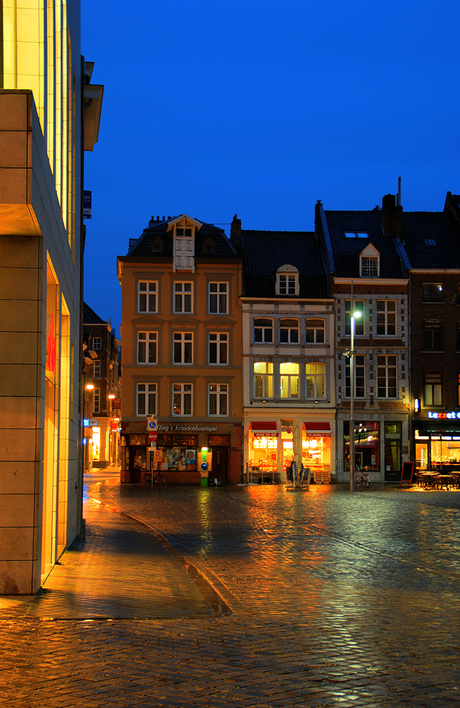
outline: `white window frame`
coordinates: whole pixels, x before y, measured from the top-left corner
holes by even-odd
[[[366,357],[362,354],[355,354],[354,359],[354,393],[353,398],[360,399],[366,398]],[[349,357],[346,361],[345,370],[345,397],[350,399],[350,361]]]
[[[218,417],[228,417],[229,403],[229,384],[209,383],[208,386],[208,412],[209,416]],[[224,407],[226,411],[221,412],[222,407]]]
[[[142,279],[137,282],[137,311],[140,313],[158,313],[158,281],[144,280]]]
[[[193,365],[193,343],[194,341],[193,332],[173,332],[173,363],[183,365]]]
[[[226,281],[210,281],[208,284],[208,313],[213,314],[228,314],[229,310],[229,283]]]
[[[174,289],[173,296],[174,300],[173,305],[173,311],[178,314],[182,313],[187,314],[192,314],[194,305],[193,296],[193,281],[174,281]]]
[[[93,393],[93,413],[98,415],[101,411],[101,389],[99,388],[94,388]]]
[[[158,387],[156,383],[136,383],[136,417],[145,417],[148,415],[156,415],[157,411],[157,399]]]
[[[102,338],[100,337],[93,337],[93,347],[92,345],[93,350],[101,350],[102,348]]]
[[[193,415],[193,384],[183,383],[172,383],[172,415],[176,417],[187,417]],[[185,412],[187,410],[190,412]]]
[[[293,399],[298,400],[300,397],[300,365],[296,362],[282,362],[279,364],[280,384],[280,399],[286,400]],[[288,372],[284,373],[282,371],[284,365],[297,366],[297,373]],[[283,379],[287,379],[287,395],[283,395]],[[297,394],[292,392],[297,388]],[[294,386],[294,381],[296,382]]]
[[[274,323],[273,319],[269,318],[262,318],[258,317],[253,319],[253,344],[274,344]],[[256,339],[256,330],[260,330],[261,339]],[[260,323],[271,323],[269,324],[261,324],[257,325],[258,321]],[[269,338],[266,337],[269,332]]]
[[[361,311],[361,317],[355,319],[355,336],[364,336],[365,332],[365,300],[355,300],[345,300],[344,307],[345,316],[344,317],[344,336],[351,336],[351,316],[352,302],[353,304],[353,311]]]
[[[137,364],[142,365],[146,365],[157,364],[158,350],[158,332],[154,331],[139,331],[137,334]]]
[[[397,335],[397,300],[376,300],[376,336],[379,337],[383,336],[388,337]],[[395,306],[393,310],[388,307],[391,305]],[[384,330],[379,332],[379,328]],[[381,308],[379,311],[379,305]],[[395,331],[390,331],[392,329]]]
[[[393,354],[382,355],[378,354],[377,357],[377,398],[389,398],[394,399],[398,397],[398,379],[397,366],[398,362],[397,355]]]
[[[254,399],[274,399],[274,363],[265,361],[263,362],[254,362],[253,367],[253,395]],[[259,364],[266,365],[267,371],[263,372],[256,372],[254,367]],[[260,388],[262,392],[260,395],[257,395],[257,379],[260,379]]]
[[[306,399],[321,399],[323,400],[327,398],[327,365],[325,362],[317,361],[312,362],[305,363],[305,395]],[[313,373],[307,372],[308,366],[320,366],[321,370]],[[313,384],[313,394],[309,396],[309,389],[308,380],[311,379]],[[320,388],[317,383],[322,382],[322,393],[319,392]]]
[[[279,320],[279,343],[283,345],[286,344],[294,344],[298,345],[300,342],[300,321],[295,318],[284,318]],[[285,331],[288,333],[288,337],[287,341],[282,341],[281,336],[281,331]],[[284,325],[283,327],[283,322],[296,322],[298,326]],[[296,334],[296,338],[293,339],[293,335],[294,331]]]
[[[379,265],[380,265],[378,256],[362,255],[360,257],[360,273],[361,277],[366,278],[372,278],[379,277]]]
[[[93,361],[93,378],[96,379],[100,379],[102,374],[102,364],[101,360],[97,359]]]
[[[324,319],[318,318],[308,318],[305,322],[306,327],[305,338],[306,345],[309,346],[316,344],[325,344],[326,340],[326,323]],[[313,337],[311,341],[307,339],[307,332],[310,331],[313,333]]]
[[[208,361],[210,365],[228,365],[229,353],[229,337],[228,333],[218,332],[208,332]]]
[[[298,295],[298,273],[293,273],[286,272],[282,273],[277,273],[277,294],[281,296],[282,295]]]

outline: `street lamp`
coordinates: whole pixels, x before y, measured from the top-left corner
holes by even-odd
[[[350,491],[353,492],[355,487],[355,437],[354,414],[354,409],[353,405],[354,399],[354,349],[355,323],[356,319],[361,317],[361,312],[357,309],[356,311],[352,311],[350,319],[351,335],[351,346],[349,354],[350,364],[350,421],[349,425],[350,445]]]

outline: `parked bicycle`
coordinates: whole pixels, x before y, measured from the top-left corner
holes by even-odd
[[[155,485],[163,487],[163,486],[167,486],[168,483],[166,475],[160,470],[158,470],[156,475],[152,473],[155,471],[148,471],[144,472],[143,477],[143,482],[151,484],[152,486]]]
[[[370,478],[368,473],[364,471],[357,467],[356,472],[356,482],[357,486],[362,486],[367,488],[370,487]]]

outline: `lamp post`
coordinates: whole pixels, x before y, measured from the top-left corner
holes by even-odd
[[[354,414],[354,373],[354,354],[355,322],[357,318],[361,317],[361,311],[352,311],[350,319],[351,337],[351,346],[349,355],[350,361],[350,421],[349,425],[350,445],[350,490],[352,493],[355,489],[355,437]]]

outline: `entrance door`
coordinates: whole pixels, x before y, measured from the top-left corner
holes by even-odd
[[[228,484],[228,447],[211,447],[212,455],[212,470],[209,476],[216,479],[223,484]]]
[[[143,472],[147,469],[146,460],[146,446],[130,446],[129,466],[130,474],[130,482],[135,483],[142,482]]]

